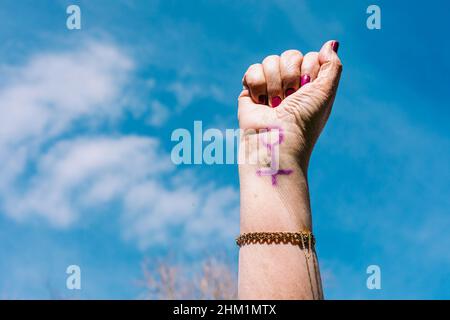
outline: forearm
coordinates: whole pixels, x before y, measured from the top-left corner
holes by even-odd
[[[256,232],[288,232],[311,231],[311,215],[306,170],[301,168],[295,159],[287,157],[281,157],[280,168],[292,170],[289,175],[277,175],[275,185],[270,176],[257,176],[258,167],[254,165],[242,164],[239,169],[241,188],[241,233]],[[322,298],[322,294],[317,259],[314,250],[310,251],[300,246],[289,244],[254,244],[241,247],[239,258],[239,298],[244,299],[315,299]]]

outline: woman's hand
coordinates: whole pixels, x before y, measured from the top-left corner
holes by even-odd
[[[281,156],[291,156],[298,160],[302,169],[306,170],[313,147],[323,128],[329,116],[339,82],[342,65],[337,53],[338,41],[327,41],[319,52],[311,52],[303,56],[299,50],[287,50],[280,56],[273,55],[265,58],[261,64],[254,64],[249,67],[243,78],[244,89],[239,98],[239,104],[238,115],[240,128],[246,130],[257,130],[275,128],[280,128],[284,137],[284,143],[280,147],[282,151]]]
[[[256,154],[256,162],[241,162],[239,166],[241,203],[240,233],[257,232],[287,232],[312,231],[312,222],[307,175],[308,162],[314,145],[320,134],[330,114],[339,81],[342,66],[337,54],[338,42],[329,40],[318,53],[314,51],[303,56],[298,50],[285,51],[281,56],[269,56],[260,64],[254,64],[248,70],[243,78],[244,89],[240,95],[238,114],[240,127],[244,132],[240,147],[240,160],[254,159]],[[323,295],[317,258],[294,244],[254,244],[240,247],[239,270],[239,297],[245,299],[322,299]]]

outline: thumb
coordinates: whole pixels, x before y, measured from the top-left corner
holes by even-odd
[[[337,54],[339,46],[339,42],[334,40],[330,40],[325,43],[322,47],[319,53],[319,63],[320,67],[317,79],[316,80],[317,84],[326,92],[333,93],[335,92],[338,86],[340,77],[342,70],[342,64]]]

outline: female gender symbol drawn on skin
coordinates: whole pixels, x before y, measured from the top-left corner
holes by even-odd
[[[272,185],[274,186],[277,185],[277,175],[289,175],[294,171],[290,169],[279,169],[279,145],[284,141],[284,136],[282,128],[278,127],[267,128],[267,132],[270,133],[274,130],[278,135],[278,139],[273,143],[267,143],[264,139],[262,134],[260,137],[260,142],[266,147],[271,158],[270,168],[266,168],[258,169],[256,173],[259,176],[271,176]]]

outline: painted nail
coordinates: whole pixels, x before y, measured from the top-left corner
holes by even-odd
[[[281,101],[282,101],[280,97],[278,96],[274,96],[276,97],[273,97],[271,101],[272,103],[272,107],[274,108],[278,106],[279,104],[280,106]]]
[[[337,41],[333,41],[331,45],[334,52],[335,51],[337,54],[339,47],[339,42]]]
[[[310,76],[305,74],[305,76],[304,74],[301,78],[301,86],[303,86],[311,81],[311,77]]]
[[[288,88],[285,92],[285,95],[286,97],[294,93],[296,91],[292,88]]]
[[[265,95],[260,95],[258,98],[259,105],[260,104],[266,104],[267,102],[267,96]]]

